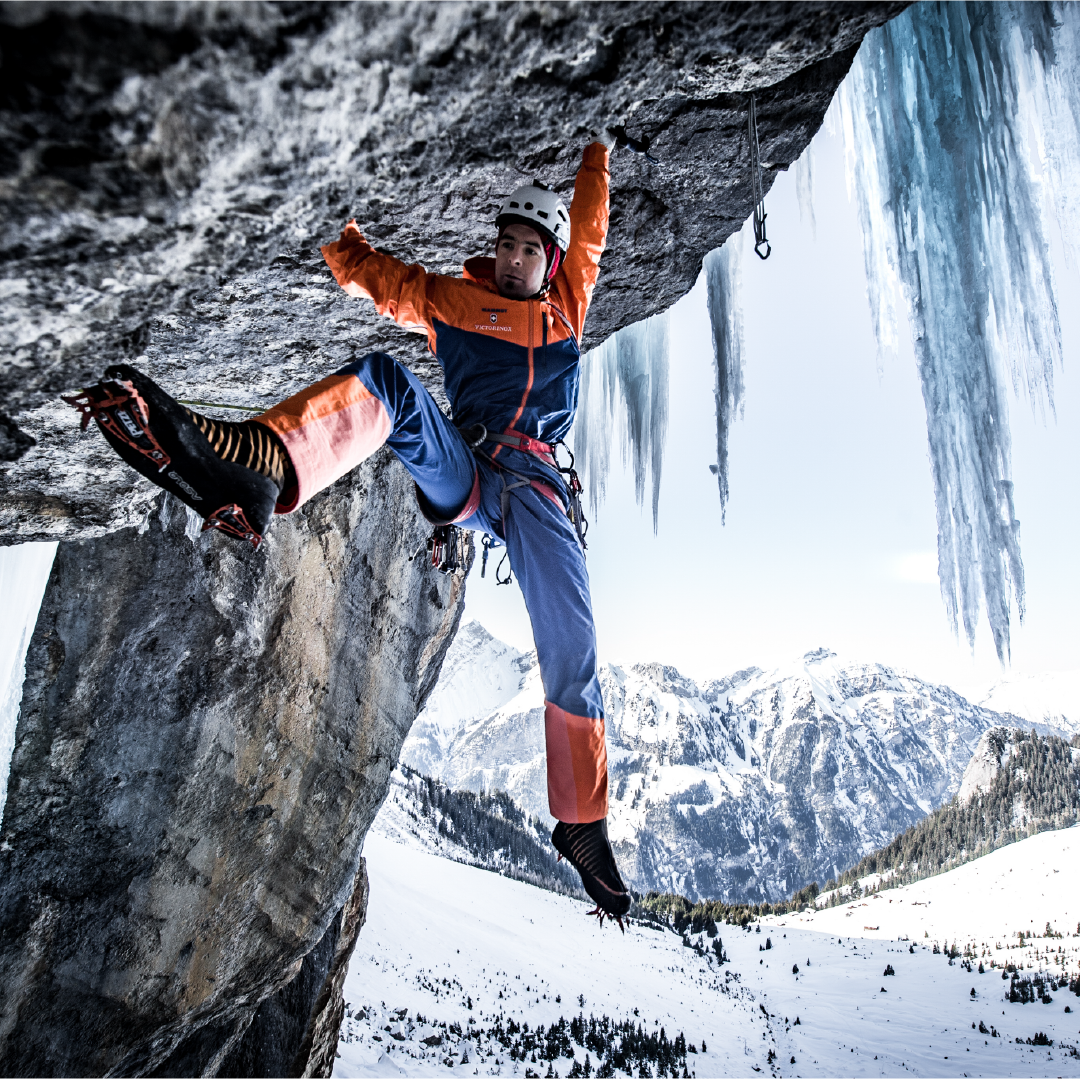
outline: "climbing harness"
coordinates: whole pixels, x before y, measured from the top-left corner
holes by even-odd
[[[752,93],[749,97],[749,140],[750,162],[755,203],[753,214],[753,224],[755,241],[754,250],[761,260],[766,260],[771,253],[771,247],[766,235],[766,214],[764,206],[764,192],[763,175],[761,163],[757,121],[756,98]],[[760,250],[764,245],[765,251]]]
[[[616,138],[616,146],[626,148],[636,153],[643,155],[647,161],[657,165],[662,164],[650,154],[649,149],[652,141],[651,137],[643,135],[641,139],[634,139],[628,135],[624,125],[618,125],[607,128]]]
[[[566,494],[567,516],[573,525],[583,552],[587,550],[586,538],[588,526],[581,503],[582,486],[575,468],[575,457],[563,440],[549,444],[512,430],[499,434],[489,433],[485,425],[478,423],[457,429],[476,457],[513,478],[512,484],[504,482],[500,497],[500,508],[504,522],[508,511],[510,491],[531,486],[549,498],[556,495],[556,487],[518,472],[503,462],[496,462],[494,458],[481,449],[484,443],[493,442],[529,454],[557,474],[560,483]],[[489,553],[494,548],[504,546],[494,537],[485,532],[482,542],[481,578],[485,577]],[[503,564],[508,559],[508,553],[504,553],[495,570],[496,584],[511,584],[512,570],[501,576]],[[556,453],[561,446],[571,458],[568,466],[561,466]]]

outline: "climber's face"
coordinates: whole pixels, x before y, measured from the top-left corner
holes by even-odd
[[[495,278],[500,294],[507,298],[522,300],[535,295],[543,286],[547,265],[542,239],[537,231],[523,224],[514,223],[506,226],[500,234],[497,245]]]

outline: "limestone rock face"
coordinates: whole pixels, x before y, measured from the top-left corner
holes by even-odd
[[[366,881],[359,858],[364,835],[382,801],[402,741],[434,680],[459,619],[464,577],[439,577],[401,554],[422,545],[426,534],[411,517],[411,494],[388,459],[374,459],[297,514],[278,521],[259,552],[215,536],[191,542],[186,509],[171,498],[141,536],[134,530],[60,545],[27,660],[27,678],[0,844],[0,1071],[5,1075],[216,1075],[232,1056],[226,1075],[300,1075],[314,1056],[328,1076],[340,1020],[340,980],[362,918]],[[401,544],[384,543],[388,520]],[[242,1038],[265,999],[248,1042]]]
[[[613,159],[612,229],[584,345],[669,306],[693,284],[704,256],[751,213],[746,93],[756,92],[767,183],[798,156],[818,126],[863,34],[903,4],[143,4],[75,3],[0,5],[0,542],[63,540],[34,637],[0,843],[0,1071],[7,1075],[329,1075],[340,1012],[340,978],[363,917],[366,881],[359,852],[404,737],[435,678],[462,609],[463,580],[436,578],[410,558],[426,536],[404,472],[385,450],[289,519],[279,519],[257,554],[216,535],[196,542],[185,512],[124,466],[57,396],[95,381],[109,362],[132,360],[178,397],[238,420],[378,347],[406,361],[438,396],[438,367],[417,338],[337,290],[317,251],[352,216],[379,247],[437,272],[458,273],[465,257],[490,251],[499,196],[536,176],[569,196],[582,148],[608,122],[650,139],[657,166],[623,149]]]

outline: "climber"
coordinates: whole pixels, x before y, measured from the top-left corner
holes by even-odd
[[[507,196],[497,217],[496,258],[470,258],[461,277],[435,275],[374,249],[351,220],[337,241],[321,249],[336,280],[350,296],[371,298],[379,312],[424,333],[442,368],[454,419],[451,424],[413,373],[385,353],[368,354],[244,424],[217,421],[187,410],[145,376],[125,364],[108,368],[103,381],[70,401],[97,422],[107,440],[130,465],[197,511],[210,527],[259,545],[273,513],[290,513],[388,443],[413,478],[421,510],[431,522],[485,531],[504,543],[531,618],[544,692],[549,807],[556,821],[552,844],[578,871],[599,915],[621,920],[631,905],[607,836],[608,785],[603,702],[597,674],[595,632],[584,556],[568,514],[568,493],[555,464],[552,446],[568,432],[576,411],[581,334],[606,240],[608,217],[608,157],[616,136],[608,132],[585,149],[569,212],[557,194],[537,182]]]

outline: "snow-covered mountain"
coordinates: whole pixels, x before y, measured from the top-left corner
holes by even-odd
[[[691,898],[779,900],[814,879],[822,883],[888,841],[953,795],[983,731],[1008,720],[950,691],[881,665],[845,662],[823,649],[770,672],[752,668],[700,686],[664,664],[601,668],[607,714],[611,791],[610,832],[626,876],[637,890],[675,891]],[[443,676],[403,747],[402,761],[454,788],[506,791],[528,813],[546,816],[542,686],[534,657],[505,646],[475,622],[465,626],[452,645]]]
[[[1067,735],[1080,732],[1080,670],[1021,676],[1005,679],[994,685],[980,703],[983,707],[1018,718],[1020,722],[1014,725],[1036,730],[1041,734],[1056,734]]]

